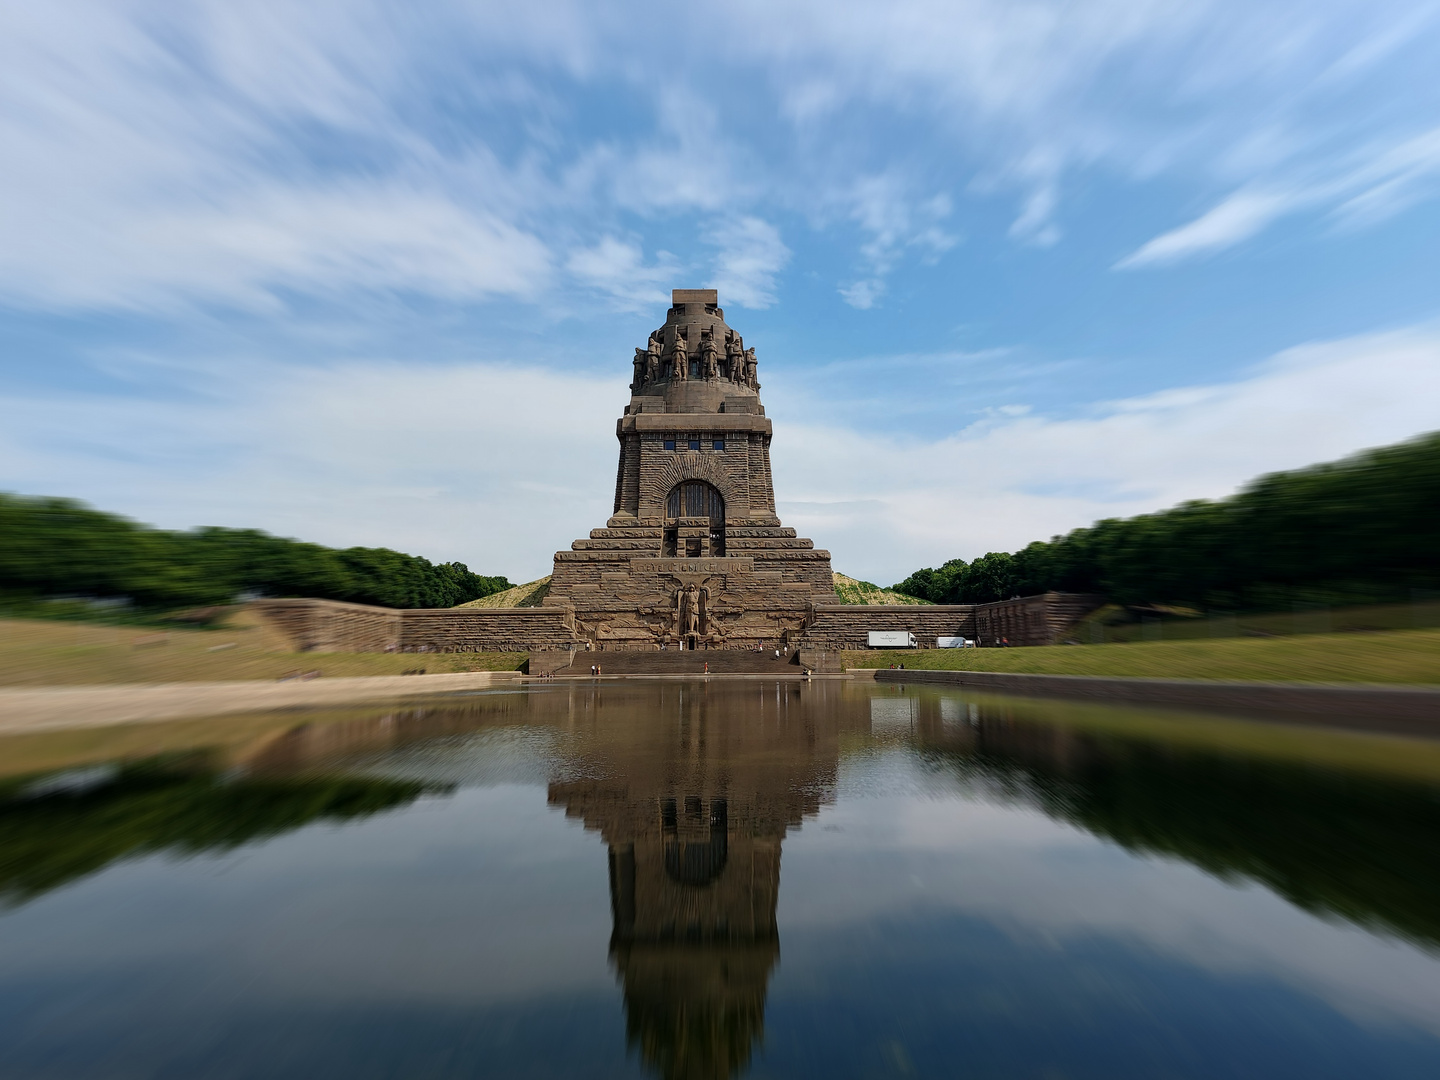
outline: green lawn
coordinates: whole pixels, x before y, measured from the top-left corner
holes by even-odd
[[[1326,607],[1320,606],[1302,607],[1292,611],[1187,617],[1172,616],[1135,622],[1113,622],[1121,610],[1109,604],[1083,620],[1068,633],[1074,640],[1092,644],[1106,643],[1238,637],[1264,637],[1352,632],[1440,628],[1440,601],[1418,599],[1409,603]]]
[[[1216,680],[1440,684],[1440,630],[1429,629],[1266,638],[1236,638],[997,649],[845,652],[844,661],[849,668],[877,668],[903,662],[907,668],[1068,675],[1117,676]]]
[[[272,680],[298,673],[318,671],[324,676],[398,675],[421,669],[431,673],[518,669],[528,657],[526,653],[461,653],[457,654],[293,652],[281,637],[247,612],[238,612],[225,625],[210,629],[157,629],[78,622],[29,619],[0,619],[0,686],[37,686],[118,683],[155,683],[249,679]]]

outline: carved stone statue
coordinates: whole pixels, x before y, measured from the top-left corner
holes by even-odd
[[[693,583],[686,589],[687,597],[686,634],[698,634],[700,624],[700,604],[698,588]]]
[[[682,638],[699,632],[701,608],[700,592],[692,582],[678,589],[675,596],[676,624],[677,632]]]
[[[756,352],[753,347],[744,351],[744,383],[753,389],[759,389],[758,376],[758,366],[756,358]]]
[[[707,380],[714,380],[719,378],[719,351],[712,336],[701,338],[701,376]]]
[[[662,345],[659,334],[657,333],[651,335],[647,344],[645,370],[645,383],[652,383],[659,380],[662,366]]]
[[[685,339],[677,333],[671,350],[672,378],[676,380],[684,380],[688,378],[688,353]]]
[[[631,390],[639,390],[648,380],[646,376],[647,351],[636,347],[634,362],[634,379],[631,385]]]
[[[726,341],[726,367],[725,374],[726,378],[733,382],[742,382],[744,378],[744,357],[742,345],[738,335],[731,335]]]

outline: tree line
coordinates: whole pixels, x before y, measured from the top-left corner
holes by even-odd
[[[0,591],[14,596],[45,597],[70,596],[122,600],[142,608],[159,609],[231,603],[241,595],[321,598],[394,607],[448,607],[513,587],[506,578],[477,575],[460,562],[433,564],[427,559],[382,548],[337,549],[276,537],[258,530],[207,527],[184,531],[157,530],[69,499],[18,496],[0,493]]]
[[[958,559],[913,573],[893,589],[937,603],[982,603],[1054,590],[1103,594],[1118,603],[1183,605],[1212,610],[1275,610],[1297,603],[1378,603],[1411,599],[1416,590],[1440,590],[1440,432],[1364,453],[1340,461],[1263,476],[1232,497],[1213,501],[1192,501],[1160,512],[1123,519],[1108,519],[1011,553],[988,553],[970,562]]]

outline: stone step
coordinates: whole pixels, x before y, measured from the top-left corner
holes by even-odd
[[[781,674],[794,675],[800,672],[796,651],[782,652],[782,660],[776,660],[773,650],[761,653],[746,650],[704,649],[693,651],[670,650],[658,651],[577,652],[571,665],[554,672],[558,676],[588,676],[592,665],[599,664],[602,675],[660,674],[704,674],[707,662],[710,674]]]

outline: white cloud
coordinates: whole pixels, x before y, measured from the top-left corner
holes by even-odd
[[[707,233],[707,240],[720,248],[716,263],[716,274],[711,283],[720,292],[722,304],[728,300],[750,309],[763,309],[772,306],[776,299],[776,275],[789,261],[791,254],[772,225],[756,217],[745,217],[715,226]]]
[[[1401,0],[1343,12],[1294,0],[1258,6],[1231,0],[1102,0],[1098,3],[902,0],[889,4],[794,2],[611,11],[561,0],[516,6],[442,4],[402,14],[372,0],[305,4],[201,2],[180,8],[141,0],[58,0],[50,5],[7,3],[0,66],[9,76],[0,90],[0,296],[21,307],[165,309],[192,299],[254,305],[288,293],[415,292],[458,301],[539,296],[551,264],[585,259],[616,230],[616,209],[648,220],[698,210],[723,222],[774,221],[777,209],[853,220],[864,233],[855,277],[880,282],[900,258],[934,258],[954,243],[946,194],[986,175],[1022,191],[1024,205],[1010,232],[1020,242],[1051,245],[1067,172],[1098,165],[1125,176],[1198,175],[1242,194],[1135,253],[1131,266],[1218,248],[1264,225],[1252,191],[1327,189],[1328,206],[1355,224],[1432,194],[1437,152],[1412,126],[1432,99],[1416,91],[1412,111],[1389,113],[1394,81],[1417,69],[1430,23]],[[764,305],[773,272],[737,257],[717,271]],[[708,47],[679,64],[671,43],[703,36]],[[872,304],[879,290],[868,285],[848,295]]]
[[[859,249],[865,275],[853,284],[839,286],[839,292],[848,304],[861,310],[872,308],[885,291],[885,279],[907,252],[917,253],[923,262],[932,263],[957,243],[957,238],[942,225],[952,213],[951,199],[943,193],[927,196],[919,195],[902,174],[892,171],[863,177],[827,197],[827,209],[837,212],[854,223],[866,237]]]
[[[144,5],[69,4],[69,18],[31,8],[6,27],[0,62],[10,76],[0,94],[0,140],[7,164],[0,182],[0,294],[15,304],[45,308],[169,309],[189,300],[266,307],[284,292],[336,295],[387,290],[462,300],[533,295],[549,277],[549,250],[516,212],[533,181],[500,167],[482,147],[444,159],[395,118],[393,97],[406,54],[388,49],[374,8],[256,11],[240,19],[227,4],[176,11],[153,21]],[[353,156],[349,167],[321,167],[307,138],[322,133]]]
[[[609,295],[618,309],[636,312],[667,307],[670,299],[665,285],[675,279],[679,269],[673,256],[662,252],[654,265],[645,266],[643,252],[638,244],[625,242],[612,237],[604,237],[594,247],[573,251],[567,262],[567,269],[580,281]]]
[[[885,290],[884,282],[873,278],[855,282],[849,285],[840,287],[838,291],[847,304],[859,310],[868,310],[873,307]]]
[[[1051,218],[1059,200],[1053,185],[1043,185],[1032,193],[1026,201],[1021,213],[1011,225],[1009,231],[1011,236],[1039,247],[1048,247],[1058,242],[1062,233]]]
[[[1339,171],[1329,171],[1283,188],[1264,189],[1256,187],[1236,192],[1194,221],[1152,239],[1116,264],[1117,270],[1169,263],[1227,248],[1249,239],[1285,215],[1328,206],[1337,220],[1354,227],[1384,219],[1440,188],[1440,127],[1434,129],[1381,146],[1369,145],[1352,155]]]
[[[1227,248],[1253,236],[1296,205],[1294,196],[1262,191],[1236,193],[1191,223],[1154,238],[1115,265],[1118,270],[1176,261],[1198,254]]]

